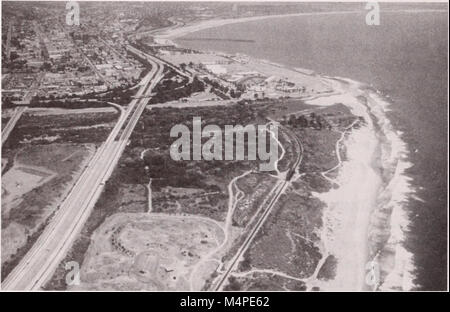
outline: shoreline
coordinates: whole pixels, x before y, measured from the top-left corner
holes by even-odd
[[[155,31],[155,37],[163,39],[167,39],[172,40],[186,35],[192,33],[207,29],[212,28],[223,26],[230,24],[243,23],[273,18],[292,17],[303,16],[324,15],[351,14],[362,13],[365,11],[332,11],[328,12],[313,12],[297,13],[287,14],[265,15],[249,17],[231,18],[213,18],[213,19],[197,21],[190,24],[186,24],[180,27],[162,30],[162,32]]]
[[[341,186],[337,189],[324,193],[314,193],[317,197],[326,203],[327,207],[324,211],[322,240],[328,251],[335,255],[340,264],[336,269],[336,278],[326,282],[317,281],[321,289],[338,291],[349,290],[382,290],[395,289],[410,290],[414,288],[412,273],[415,269],[412,263],[412,254],[406,251],[402,244],[405,238],[404,233],[410,222],[403,205],[414,191],[405,171],[411,165],[405,160],[408,153],[405,143],[386,116],[389,104],[374,90],[369,90],[367,85],[350,79],[323,75],[316,75],[332,86],[333,94],[304,99],[307,104],[326,106],[341,102],[351,110],[354,115],[364,117],[367,124],[352,130],[342,143],[347,153],[347,159],[343,161],[335,181]],[[193,32],[234,23],[240,23],[270,18],[300,16],[361,13],[363,11],[343,11],[341,12],[319,12],[261,16],[249,18],[204,21],[170,30],[164,35],[157,34],[156,38],[174,39]],[[375,274],[381,275],[381,281],[377,276],[375,285],[367,285],[365,280],[369,271],[368,263],[375,264]],[[296,68],[266,60],[259,60],[295,71]],[[384,249],[394,250],[391,254],[384,254]],[[361,103],[360,96],[366,98],[366,103]]]
[[[378,121],[381,128],[378,132],[381,149],[381,164],[384,165],[382,175],[384,187],[378,195],[376,210],[372,213],[370,226],[371,230],[369,241],[371,245],[371,260],[384,264],[380,268],[383,279],[383,283],[376,288],[380,290],[413,290],[418,286],[414,284],[414,275],[416,268],[413,261],[413,254],[404,247],[407,232],[411,223],[407,210],[408,200],[415,197],[416,189],[406,171],[413,165],[409,160],[409,151],[406,143],[401,138],[401,133],[395,130],[386,114],[389,110],[390,103],[381,96],[378,91],[366,91],[368,101],[366,105]]]
[[[363,14],[367,13],[367,10],[350,10],[348,11],[338,11],[316,12],[303,12],[288,14],[283,14],[265,15],[249,17],[227,18],[218,18],[196,21],[189,24],[185,24],[180,27],[165,29],[160,30],[162,31],[155,30],[154,34],[155,38],[171,40],[196,32],[207,29],[223,26],[230,24],[244,23],[249,22],[267,19],[292,17],[307,16],[339,15],[350,14]],[[444,10],[432,9],[419,9],[409,10],[403,9],[405,10],[383,10],[380,12],[389,13],[407,13],[412,14],[416,13],[439,12],[448,13]]]
[[[381,186],[381,179],[374,167],[374,161],[377,157],[377,149],[379,145],[371,118],[365,108],[354,95],[352,90],[343,83],[332,78],[326,77],[333,86],[333,90],[338,90],[339,94],[333,96],[314,99],[306,102],[313,105],[329,106],[339,102],[350,108],[353,115],[363,117],[366,122],[357,129],[352,129],[343,141],[341,147],[346,150],[346,158],[337,169],[338,173],[334,181],[340,186],[325,193],[313,194],[326,204],[324,211],[323,242],[329,252],[336,257],[338,262],[335,278],[329,281],[319,283],[320,288],[329,291],[363,291],[367,286],[365,282],[366,268],[369,252],[369,244],[367,239],[369,231],[370,217],[376,202],[376,198]]]
[[[364,84],[348,79],[337,77],[324,77],[334,85],[333,90],[340,90],[340,95],[308,101],[307,104],[322,105],[331,105],[338,101],[349,107],[354,115],[364,117],[366,124],[359,129],[353,129],[343,143],[347,153],[347,158],[338,170],[337,182],[348,182],[335,190],[324,193],[315,193],[326,205],[324,221],[324,231],[330,231],[329,240],[323,243],[340,252],[341,267],[358,266],[357,271],[343,271],[339,274],[338,268],[335,280],[321,284],[324,289],[332,290],[411,290],[415,287],[413,280],[414,267],[411,254],[404,248],[405,232],[410,222],[404,205],[414,192],[410,179],[404,171],[412,165],[406,160],[408,152],[405,143],[391,125],[385,114],[389,105],[374,91],[365,90]],[[350,238],[358,235],[361,241],[342,242],[346,238]],[[364,281],[371,275],[375,277],[375,283]],[[358,96],[363,96],[368,102],[363,104]],[[354,250],[358,250],[356,263],[353,254]],[[357,274],[352,281],[347,278],[353,274]],[[340,227],[335,224],[347,223]],[[358,208],[353,206],[359,201]],[[339,198],[339,202],[335,202],[334,198]],[[361,200],[361,194],[366,195]],[[364,250],[364,256],[360,253]]]

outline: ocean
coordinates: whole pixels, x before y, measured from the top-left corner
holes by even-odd
[[[377,26],[366,26],[364,14],[324,15],[277,18],[227,25],[203,30],[184,36],[195,40],[178,40],[179,45],[201,50],[213,50],[231,53],[241,53],[294,67],[306,68],[325,75],[349,78],[366,84],[380,92],[380,96],[389,104],[388,118],[408,148],[407,162],[412,164],[406,171],[416,194],[402,204],[409,217],[410,223],[402,243],[406,250],[412,254],[415,269],[413,273],[414,290],[445,290],[447,286],[447,180],[447,170],[448,62],[448,6],[444,6],[447,12],[381,12],[381,24]],[[223,39],[215,41],[210,38]]]

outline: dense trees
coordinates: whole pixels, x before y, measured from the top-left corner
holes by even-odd
[[[194,77],[191,83],[186,83],[186,78],[181,82],[177,82],[169,78],[167,78],[161,83],[156,86],[155,90],[156,94],[149,102],[151,104],[162,103],[188,97],[192,94],[198,92],[204,92],[205,88],[204,84],[196,77]],[[170,77],[174,74],[171,72],[167,75]]]
[[[293,127],[307,128],[308,127],[313,128],[319,130],[326,128],[324,129],[331,129],[331,125],[329,123],[323,116],[315,114],[313,111],[309,116],[303,115],[303,114],[299,116],[298,117],[294,115],[290,115],[287,121],[287,124]]]

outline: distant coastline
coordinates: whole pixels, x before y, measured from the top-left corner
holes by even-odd
[[[182,41],[220,41],[239,42],[246,42],[250,43],[255,42],[254,40],[246,39],[242,39],[224,38],[213,38],[207,37],[209,38],[204,37],[206,38],[180,38],[177,40]]]
[[[198,21],[178,27],[163,30],[160,32],[156,30],[155,34],[158,38],[169,39],[175,39],[198,31],[221,26],[238,23],[243,23],[273,18],[294,17],[300,16],[323,15],[350,14],[362,13],[364,11],[333,11],[329,12],[315,12],[301,13],[285,14],[269,15],[265,15],[250,17],[231,18],[225,19],[216,18],[207,20]]]
[[[190,24],[186,24],[179,27],[164,29],[161,31],[155,30],[155,36],[159,38],[168,39],[172,40],[186,35],[192,33],[211,28],[232,24],[249,22],[267,19],[281,18],[305,16],[335,15],[352,14],[362,14],[368,12],[364,10],[354,10],[352,11],[339,11],[317,12],[308,12],[287,14],[265,15],[249,17],[229,18],[226,19],[216,18],[205,20],[196,21]],[[412,13],[435,12],[448,12],[444,10],[430,9],[415,9],[413,10],[387,10],[381,12],[404,13]]]

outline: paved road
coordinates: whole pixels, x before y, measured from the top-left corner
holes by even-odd
[[[104,187],[104,183],[108,180],[129,140],[130,136],[149,100],[149,98],[133,100],[128,107],[121,115],[117,123],[106,140],[98,150],[79,179],[61,205],[57,212],[33,246],[20,262],[2,283],[2,289],[9,290],[39,290],[52,275],[77,237],[92,210]],[[138,95],[150,93],[155,86],[162,77],[163,66],[149,59],[152,65],[152,69],[144,79],[144,85],[138,90]]]
[[[6,59],[8,63],[10,60],[10,55],[11,55],[10,51],[12,32],[13,24],[12,20],[9,24],[8,29],[6,43],[6,51],[5,49]]]
[[[41,72],[36,78],[31,85],[21,101],[15,102],[16,104],[21,105],[29,105],[31,101],[31,100],[35,94],[39,89],[45,77],[45,72]]]
[[[16,108],[13,115],[8,122],[2,131],[2,145],[4,144],[20,118],[27,108],[26,106],[22,106],[20,107],[16,107]],[[30,87],[29,91],[27,93],[24,97],[22,101],[22,103],[26,104],[30,104],[29,103],[34,93],[39,87],[45,75],[45,73],[41,73],[36,79]]]
[[[21,107],[16,107],[12,117],[9,120],[2,131],[2,145],[4,144],[20,118],[27,107],[23,106]]]
[[[184,72],[179,69],[174,65],[173,64],[161,59],[151,55],[146,54],[130,45],[129,46],[128,44],[127,49],[141,56],[142,57],[147,57],[147,59],[163,64],[169,67],[180,75],[185,77],[189,79],[188,83],[191,83],[193,80],[193,75],[189,73]]]
[[[75,41],[70,35],[68,30],[67,32],[62,24],[60,24],[60,30],[66,34],[67,39],[71,40],[74,44],[74,48],[81,54],[83,58],[94,72],[100,80],[104,82],[106,86],[111,87],[111,83],[107,80],[97,68],[96,66]]]

